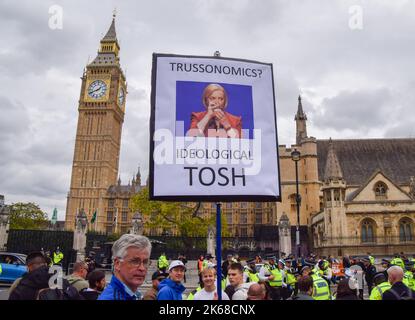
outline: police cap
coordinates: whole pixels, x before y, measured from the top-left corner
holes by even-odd
[[[168,277],[169,275],[166,273],[158,271],[157,271],[152,274],[152,278],[150,279],[155,280],[156,280],[156,279],[160,281]]]
[[[365,262],[370,262],[370,261],[369,257],[364,257],[360,259],[362,260],[360,261]]]
[[[376,282],[383,282],[387,280],[384,272],[380,272],[376,273],[373,277],[373,281]]]
[[[308,269],[309,270],[311,271],[312,269],[310,266],[306,265],[305,266],[301,268],[300,273],[301,274],[303,274],[304,271]]]
[[[304,263],[304,265],[310,267],[310,268],[314,267],[314,265],[315,263],[311,261],[307,260],[305,260]]]
[[[266,258],[268,260],[274,260],[275,261],[276,260],[276,256],[273,254],[271,255],[267,255]]]

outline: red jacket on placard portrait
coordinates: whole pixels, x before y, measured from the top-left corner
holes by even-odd
[[[242,120],[240,116],[235,116],[225,111],[225,115],[227,118],[231,126],[231,128],[235,129],[238,133],[239,134],[239,138],[242,138]],[[191,116],[191,120],[190,129],[198,129],[198,123],[204,118],[207,113],[207,111],[204,111],[200,112],[192,112]],[[207,137],[209,132],[208,129],[214,130],[218,130],[223,129],[220,131],[225,131],[223,127],[219,123],[218,127],[216,122],[213,118],[208,124],[205,129],[204,132],[204,136]],[[218,136],[218,134],[214,134],[214,136]],[[221,136],[220,133],[219,136]]]

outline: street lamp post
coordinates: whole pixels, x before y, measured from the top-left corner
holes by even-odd
[[[299,227],[300,225],[300,213],[301,197],[299,193],[299,189],[298,170],[298,162],[300,159],[301,153],[296,149],[294,149],[291,153],[292,160],[295,162],[296,183],[296,203],[297,215],[296,236],[297,256],[297,258],[301,258],[300,233]]]

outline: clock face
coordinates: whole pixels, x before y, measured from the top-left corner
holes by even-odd
[[[107,85],[101,80],[95,80],[89,85],[88,90],[88,95],[93,98],[95,99],[99,99],[100,98],[106,93],[107,89]]]
[[[123,105],[125,96],[125,93],[123,88],[120,88],[118,97],[118,101],[120,106]]]

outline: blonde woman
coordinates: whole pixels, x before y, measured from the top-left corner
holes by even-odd
[[[240,116],[235,116],[225,111],[228,103],[228,97],[224,88],[218,84],[209,84],[204,90],[202,98],[202,101],[207,111],[197,112],[192,112],[190,129],[186,135],[191,136],[220,137],[237,138],[241,138],[242,121]]]

